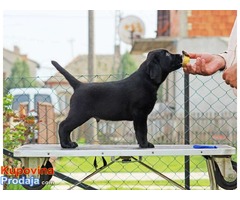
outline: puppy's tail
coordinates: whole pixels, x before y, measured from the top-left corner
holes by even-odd
[[[74,90],[79,86],[81,82],[78,80],[68,72],[55,61],[51,61],[51,62],[58,71],[66,78],[69,83],[73,88]]]

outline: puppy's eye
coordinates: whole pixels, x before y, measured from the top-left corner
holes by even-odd
[[[170,53],[166,52],[166,56],[170,56]]]

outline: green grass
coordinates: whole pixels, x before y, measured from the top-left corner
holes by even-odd
[[[6,191],[7,190],[27,190],[20,184],[11,184],[7,185]],[[52,185],[51,187],[51,185],[46,185],[46,187],[45,185],[43,189],[42,187],[42,190],[51,190]]]
[[[166,189],[165,186],[168,189],[177,189],[177,187],[165,180],[127,180],[123,181],[119,180],[106,180],[96,181],[97,180],[92,181],[88,180],[84,182],[84,183],[98,189],[105,190],[153,190],[158,189],[156,190]],[[203,179],[199,180],[191,180],[190,183],[190,188],[193,189],[205,189],[209,188],[210,184],[209,180],[207,179]],[[184,187],[184,181],[182,180],[176,180],[174,181]],[[73,186],[72,185],[68,183],[64,184],[58,184],[67,186],[66,188]],[[52,189],[54,190],[54,186]]]
[[[135,181],[118,181],[114,180],[112,181],[85,181],[84,183],[88,184],[89,185],[98,185],[99,187],[103,186],[101,187],[105,186],[106,189],[121,190],[123,189],[124,190],[127,188],[134,188],[134,190],[141,189],[148,189],[148,187],[155,186],[159,186],[159,188],[163,187],[164,186],[174,186],[166,180],[162,180],[152,181],[153,180],[146,181],[148,180],[141,181],[143,180]],[[210,185],[209,180],[203,179],[199,180],[191,180],[191,187],[197,186],[198,187],[207,187]],[[184,188],[184,181],[180,180],[176,180],[175,182],[183,186]]]
[[[174,186],[166,180],[127,180],[123,181],[119,180],[88,180],[84,182],[84,183],[100,189],[115,190],[130,190],[128,189],[140,190],[151,189],[151,186],[155,186],[154,189],[158,188],[162,190],[164,186]],[[180,172],[184,172],[184,156],[149,156],[147,157],[143,157],[141,161],[152,167],[158,171],[162,173],[172,172],[175,173]],[[55,165],[55,169],[60,172],[67,172],[71,173],[78,172],[91,172],[95,171],[93,164],[95,157],[66,157],[62,158],[57,158]],[[103,172],[121,173],[126,172],[131,173],[135,172],[139,172],[146,173],[151,171],[146,168],[138,163],[137,162],[123,163],[120,161],[115,163],[109,167],[103,170]],[[190,156],[190,172],[207,172],[207,168],[205,158],[201,156]],[[210,184],[209,179],[190,179],[190,189],[204,189],[209,188]],[[97,159],[98,167],[102,167],[102,159],[98,157]],[[184,187],[184,180],[174,180]],[[111,157],[105,157],[107,163],[111,163]],[[234,155],[232,158],[232,160],[236,161],[238,156]]]
[[[58,159],[55,164],[56,167],[55,170],[61,172],[90,172],[95,170],[94,166],[93,168],[94,157],[64,157]],[[165,156],[161,157],[153,156],[148,157],[143,157],[142,161],[145,163],[162,172],[184,172],[184,156]],[[120,161],[115,163],[109,167],[104,170],[104,172],[150,172],[145,167],[136,162],[124,163],[124,164]],[[207,171],[205,159],[201,156],[190,156],[190,166],[191,172],[196,172]],[[98,163],[99,167],[102,166],[102,162],[101,158],[97,158]],[[111,157],[105,157],[107,163],[111,162]]]

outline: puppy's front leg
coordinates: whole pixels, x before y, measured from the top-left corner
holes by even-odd
[[[143,148],[154,148],[154,145],[148,142],[147,139],[147,116],[136,115],[136,116],[133,121],[135,132],[136,138],[140,147]]]

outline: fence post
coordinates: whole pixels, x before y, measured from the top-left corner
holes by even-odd
[[[38,142],[40,144],[55,144],[56,142],[57,137],[56,136],[56,128],[55,117],[54,108],[52,104],[44,102],[38,102],[38,113],[39,121],[41,121],[41,123],[39,123]]]
[[[189,121],[190,121],[189,114],[189,75],[185,73],[184,76],[184,144],[190,144],[189,138],[190,140],[189,133],[189,126],[190,128]],[[189,156],[185,156],[185,187],[188,191],[190,188],[190,158]]]

